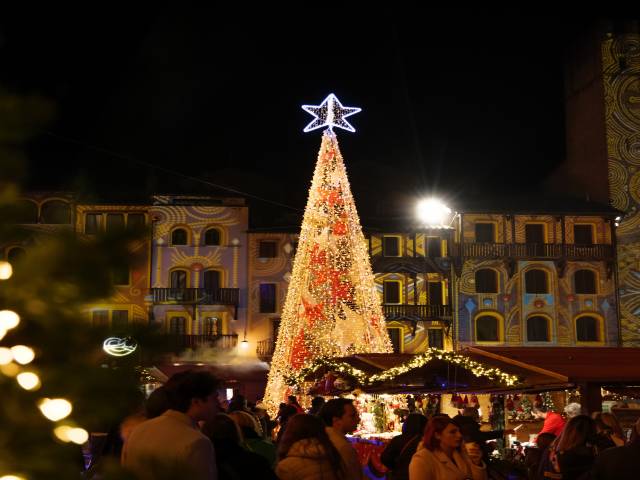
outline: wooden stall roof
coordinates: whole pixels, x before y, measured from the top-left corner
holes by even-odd
[[[363,390],[373,392],[401,392],[405,393],[416,392],[436,392],[441,391],[474,392],[541,391],[566,388],[570,386],[568,379],[565,375],[551,371],[532,365],[484,352],[477,352],[466,349],[459,352],[482,364],[492,367],[496,367],[508,373],[516,375],[522,378],[523,382],[516,386],[508,387],[498,382],[485,378],[474,378],[459,368],[457,374],[454,367],[448,366],[444,361],[434,359],[426,365],[406,373],[392,381],[362,387]],[[416,355],[410,354],[360,354],[351,356],[333,359],[345,362],[369,375],[381,372],[409,361]],[[445,387],[434,384],[433,379],[437,376],[447,383]],[[326,369],[320,369],[314,373],[314,377],[319,378]],[[459,381],[465,383],[452,384],[456,376]]]
[[[487,361],[494,360],[503,363],[510,363],[526,365],[564,376],[572,383],[580,383],[591,382],[603,384],[640,384],[640,348],[587,347],[468,347],[463,350],[479,360],[484,357]]]

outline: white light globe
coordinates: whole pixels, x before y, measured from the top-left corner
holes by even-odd
[[[0,329],[9,330],[16,327],[20,322],[20,318],[18,314],[13,311],[9,310],[0,310]]]
[[[0,365],[6,365],[12,362],[13,360],[13,355],[10,349],[5,347],[0,347]]]
[[[72,406],[70,402],[65,399],[60,398],[52,399],[46,398],[41,400],[38,406],[44,416],[51,421],[57,421],[67,417],[72,412]]]
[[[79,445],[86,443],[89,437],[88,433],[85,429],[79,428],[72,428],[68,433],[68,437],[70,441]]]
[[[446,222],[448,217],[451,213],[451,209],[439,200],[434,198],[429,198],[419,202],[417,206],[417,214],[419,219],[425,224],[431,226],[443,226]]]
[[[35,354],[33,350],[29,347],[22,345],[16,345],[11,348],[12,355],[16,362],[22,365],[25,365],[29,363],[35,358]]]
[[[10,263],[5,261],[0,261],[0,280],[6,280],[10,278],[11,277],[13,272],[12,267]]]
[[[23,389],[28,390],[34,390],[40,387],[41,384],[38,375],[32,372],[23,372],[17,375],[16,379],[18,383]]]

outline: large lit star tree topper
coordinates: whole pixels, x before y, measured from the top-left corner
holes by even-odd
[[[298,247],[281,320],[281,324],[264,399],[273,412],[291,391],[286,381],[317,358],[343,356],[359,353],[386,353],[392,350],[375,284],[365,241],[349,184],[344,163],[333,128],[356,131],[345,118],[358,112],[362,109],[343,106],[335,95],[331,94],[319,105],[301,107],[315,117],[303,130],[306,132],[325,127],[302,224]]]

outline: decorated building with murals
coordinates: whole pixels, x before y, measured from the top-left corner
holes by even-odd
[[[269,362],[272,357],[279,329],[281,314],[285,299],[293,266],[293,262],[298,244],[298,233],[287,231],[293,229],[262,229],[251,229],[248,234],[248,323],[248,338],[251,347],[255,347],[255,352],[259,359]]]
[[[453,287],[455,280],[453,274],[450,249],[453,243],[455,231],[451,228],[411,228],[410,224],[404,227],[394,226],[368,234],[368,244],[377,290],[387,323],[387,327],[395,352],[410,353],[424,352],[426,348],[452,349],[454,344],[453,317]]]
[[[149,307],[146,297],[148,292],[149,278],[150,240],[146,232],[149,222],[148,205],[130,205],[79,202],[76,206],[75,223],[75,231],[86,241],[92,241],[99,235],[117,234],[126,229],[136,232],[133,240],[129,242],[130,262],[112,266],[113,295],[89,306],[86,314],[95,327],[109,328],[112,332],[126,332],[132,323],[147,323],[149,318]]]
[[[183,340],[177,347],[187,347],[194,348],[212,346],[225,349],[237,347],[238,343],[238,332],[246,332],[247,248],[248,211],[242,199],[184,196],[154,196],[150,209],[152,247],[150,263],[151,280],[148,300],[151,304],[151,319],[174,338]]]
[[[492,209],[469,209],[459,217],[459,239],[455,261],[459,267],[455,323],[457,338],[461,345],[496,346],[618,346],[620,342],[616,285],[614,236],[616,210],[590,202],[570,202],[559,199],[547,205],[535,198],[534,208],[520,207],[512,199],[508,211]]]
[[[637,21],[603,22],[586,27],[575,39],[568,50],[565,73],[566,134],[567,158],[559,177],[562,189],[571,188],[574,194],[586,196],[603,203],[608,203],[624,213],[617,230],[617,250],[619,284],[621,339],[624,346],[640,347],[640,233],[640,122],[640,34]]]

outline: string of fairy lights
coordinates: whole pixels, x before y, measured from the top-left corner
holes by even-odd
[[[426,352],[415,356],[406,362],[376,374],[368,375],[363,371],[352,366],[346,362],[332,359],[328,357],[319,357],[310,362],[299,371],[286,376],[286,383],[291,386],[303,384],[306,379],[320,369],[326,369],[353,378],[362,386],[369,386],[393,380],[397,377],[424,366],[434,360],[441,360],[471,372],[476,377],[484,377],[508,386],[515,386],[521,381],[517,375],[510,374],[496,367],[490,367],[482,364],[464,355],[451,351],[446,351],[433,348],[429,348]]]
[[[36,357],[34,350],[30,347],[25,345],[16,345],[9,347],[0,346],[0,371],[4,376],[15,379],[18,385],[26,391],[35,392],[40,389],[42,385],[40,377],[31,364]],[[69,417],[73,409],[71,402],[63,398],[39,398],[35,402],[43,416],[54,423],[53,433],[56,438],[66,443],[72,442],[82,446],[88,439],[89,435],[85,429],[78,427],[70,421],[60,422]],[[4,338],[9,331],[17,327],[21,321],[19,314],[11,310],[0,310],[0,341]],[[0,261],[0,280],[8,280],[13,274],[12,265],[6,261]],[[15,474],[1,475],[0,480],[24,480],[22,476]]]

